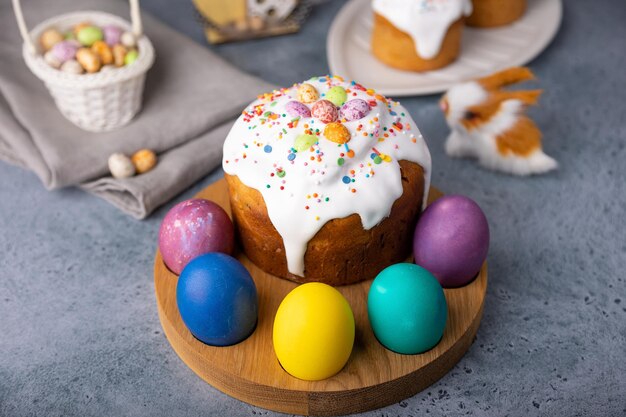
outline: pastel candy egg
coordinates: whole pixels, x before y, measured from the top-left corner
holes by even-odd
[[[159,231],[159,247],[161,255],[167,267],[175,273],[180,274],[184,267],[194,258],[200,255],[211,252],[221,252],[230,254],[234,247],[234,228],[231,220],[224,210],[214,202],[203,199],[190,199],[177,204],[167,213],[162,222]]]
[[[103,40],[104,36],[102,30],[95,26],[88,26],[81,29],[77,32],[77,40],[84,46],[92,46],[95,41]]]
[[[305,134],[301,134],[296,137],[294,147],[297,151],[302,152],[307,150],[316,143],[318,142],[318,137],[314,135]]]
[[[62,63],[56,55],[56,53],[55,55],[51,49],[50,51],[46,52],[43,57],[45,62],[50,66],[53,68],[57,69],[61,67]]]
[[[100,59],[91,49],[87,48],[80,48],[76,54],[76,59],[81,65],[87,73],[94,73],[99,71],[101,67]]]
[[[353,313],[348,302],[338,290],[326,284],[320,283],[306,283],[295,288],[282,301],[276,313],[273,328],[273,344],[276,355],[283,368],[294,377],[306,380],[320,380],[331,377],[340,371],[349,359],[355,339],[355,323]]]
[[[69,41],[65,40],[55,44],[50,51],[50,52],[56,56],[58,60],[62,63],[71,59],[75,58],[76,52],[77,54],[78,47],[74,41]]]
[[[121,35],[120,40],[122,45],[129,49],[136,47],[137,43],[137,39],[135,35],[131,32],[126,31],[128,32],[125,32]]]
[[[42,33],[39,39],[40,45],[43,51],[47,51],[51,49],[54,45],[64,40],[63,34],[56,29],[52,28],[47,30]]]
[[[347,98],[347,94],[345,89],[340,86],[331,87],[325,95],[325,98],[334,104],[335,106],[340,107],[344,104]]]
[[[67,73],[76,74],[82,74],[84,71],[84,69],[80,63],[74,59],[72,59],[65,62],[61,65],[60,70]]]
[[[433,203],[422,213],[415,230],[413,251],[415,259],[415,263],[429,270],[439,281],[443,287],[456,287],[464,285],[471,281],[479,271],[486,258],[489,245],[489,227],[486,217],[478,205],[472,200],[467,197],[459,195],[448,195],[440,198]]]
[[[91,50],[100,58],[102,65],[108,65],[112,64],[114,59],[113,54],[111,49],[105,41],[97,41],[92,44]]]
[[[124,66],[125,59],[126,53],[127,55],[127,50],[124,46],[120,44],[115,44],[112,49],[114,60],[114,64],[117,68],[118,67]]]
[[[367,304],[369,321],[373,331],[379,342],[388,349],[401,354],[417,354],[427,351],[436,345],[443,335],[447,318],[447,304],[442,287],[433,275],[425,269],[417,265],[405,263],[400,263],[388,267],[378,274],[372,283],[368,296]]]
[[[131,160],[135,167],[138,174],[142,174],[149,171],[155,167],[157,162],[157,157],[155,153],[151,150],[147,149],[141,149],[135,153],[131,156]]]
[[[131,177],[135,174],[136,170],[130,158],[122,153],[114,153],[109,157],[108,161],[108,165],[111,175],[115,178],[119,179]]]
[[[132,50],[128,52],[124,58],[124,64],[126,65],[130,65],[135,62],[138,58],[138,51],[136,50]]]
[[[344,104],[341,110],[341,116],[348,121],[352,121],[361,119],[365,117],[371,110],[370,106],[365,100],[361,99],[352,99]]]
[[[351,138],[351,135],[347,128],[342,124],[338,122],[334,122],[326,125],[324,130],[324,134],[325,138],[331,141],[339,144],[343,144],[349,142]]]
[[[310,84],[306,83],[302,83],[298,88],[297,93],[298,100],[303,103],[311,103],[317,101],[319,98],[319,94],[316,88]]]
[[[220,253],[208,253],[192,260],[183,270],[178,280],[176,288],[176,298],[177,306],[184,324],[196,338],[207,344],[217,346],[226,346],[238,343],[245,339],[254,331],[258,316],[258,300],[256,286],[248,271],[239,261],[227,255]]]
[[[88,21],[84,21],[77,24],[73,27],[73,31],[74,35],[77,35],[82,29],[93,26],[93,24],[92,23]]]
[[[318,119],[324,123],[330,123],[336,121],[338,118],[338,112],[337,108],[333,103],[329,101],[324,99],[318,101],[313,104],[311,112],[312,116]]]
[[[301,102],[293,100],[289,102],[284,106],[288,114],[292,117],[310,117],[311,113],[310,109],[306,105]]]
[[[105,25],[102,29],[104,37],[104,41],[111,47],[121,42],[121,36],[123,31],[120,27],[113,25]]]

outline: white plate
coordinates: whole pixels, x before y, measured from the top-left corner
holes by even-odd
[[[386,66],[375,58],[370,51],[370,40],[373,18],[370,0],[351,0],[341,10],[336,17],[330,29],[327,41],[328,62],[332,73],[354,80],[385,95],[396,96],[424,95],[446,91],[450,86],[461,81],[482,76],[512,66],[523,65],[531,60],[546,48],[557,32],[562,18],[562,0],[529,0],[527,10],[522,18],[508,26],[492,29],[480,29],[465,27],[463,33],[461,54],[455,62],[439,70],[420,73],[399,70]]]

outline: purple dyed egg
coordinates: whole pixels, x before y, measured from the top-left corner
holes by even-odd
[[[341,116],[347,120],[352,121],[361,119],[369,113],[371,109],[370,105],[364,100],[360,99],[352,99],[344,104],[341,109]]]
[[[177,204],[167,213],[161,224],[159,232],[159,247],[163,260],[169,269],[178,275],[189,262],[197,256],[211,252],[219,252],[231,254],[234,247],[234,228],[232,222],[226,212],[218,205],[211,201],[203,199],[190,199]]]
[[[110,46],[121,43],[121,36],[123,31],[120,27],[113,25],[107,25],[102,28],[105,42]]]
[[[287,113],[292,117],[311,117],[311,112],[309,108],[304,104],[298,101],[289,101],[285,106]]]
[[[74,59],[78,48],[76,41],[67,40],[56,43],[52,48],[51,53],[62,63],[63,63],[71,59]]]
[[[489,227],[484,213],[474,201],[467,197],[459,195],[448,195],[440,198],[433,203],[422,213],[415,230],[413,251],[415,259],[415,263],[425,268],[435,276],[443,287],[449,288],[462,286],[470,282],[477,274],[486,258],[489,245]]]

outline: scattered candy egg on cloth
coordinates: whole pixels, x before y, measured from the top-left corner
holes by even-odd
[[[109,157],[108,162],[108,166],[112,176],[118,179],[132,177],[136,173],[135,167],[129,157],[121,153],[114,153]]]
[[[486,258],[489,245],[489,228],[487,220],[481,209],[474,201],[467,197],[459,195],[448,195],[440,198],[426,208],[420,217],[415,230],[413,251],[415,259],[415,263],[427,269],[436,277],[444,288],[462,286],[470,282],[477,274]]]
[[[164,218],[160,226],[158,242],[162,258],[168,268],[176,274],[180,274],[184,267],[194,258],[200,255],[212,252],[232,253],[234,246],[234,226],[227,213],[218,205],[211,201],[203,199],[191,199],[179,203],[170,209]]]
[[[355,325],[353,313],[348,302],[338,290],[326,284],[320,283],[306,283],[295,288],[282,301],[276,313],[273,328],[273,343],[275,352],[280,363],[285,370],[294,377],[305,380],[321,380],[333,376],[342,369],[350,357],[355,337]]]
[[[142,174],[149,171],[155,167],[157,162],[157,157],[155,153],[151,150],[147,149],[141,149],[135,153],[131,156],[131,160],[135,166],[136,170],[138,174]]]
[[[193,259],[184,269],[178,279],[176,290],[176,297],[178,309],[185,325],[196,338],[207,344],[217,346],[226,346],[238,343],[247,338],[254,330],[257,322],[258,312],[258,302],[256,286],[248,271],[239,261],[225,254],[219,253],[208,253]]]
[[[437,280],[429,271],[415,264],[401,263],[389,266],[378,274],[371,285],[367,301],[369,321],[373,331],[380,343],[388,349],[401,354],[416,354],[426,352],[436,345],[442,337],[447,319],[447,305],[443,289]]]

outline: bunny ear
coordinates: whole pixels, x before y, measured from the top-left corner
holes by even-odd
[[[526,67],[512,67],[477,80],[478,83],[488,90],[495,90],[505,86],[527,80],[534,79],[534,75],[530,69]]]
[[[540,96],[543,92],[543,90],[538,89],[536,90],[525,90],[500,92],[498,95],[502,97],[503,100],[514,99],[520,100],[524,104],[528,106],[537,104]]]

